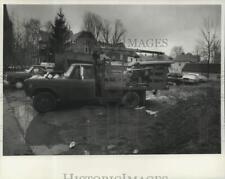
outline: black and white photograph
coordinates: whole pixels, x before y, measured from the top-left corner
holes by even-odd
[[[221,138],[221,86],[224,76],[220,65],[224,63],[222,57],[222,8],[221,4],[138,4],[132,5],[124,4],[3,4],[3,105],[3,156],[52,155],[150,155],[173,154],[221,154],[222,149]]]

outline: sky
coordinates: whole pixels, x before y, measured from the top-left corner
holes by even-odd
[[[127,47],[134,48],[162,51],[169,55],[173,46],[182,46],[185,52],[193,52],[198,40],[201,38],[200,29],[202,26],[204,18],[210,18],[215,25],[218,37],[221,38],[221,9],[220,5],[9,5],[7,6],[10,16],[20,22],[33,18],[40,19],[42,26],[48,21],[53,21],[60,7],[62,9],[67,21],[70,25],[73,33],[79,32],[82,28],[83,17],[86,12],[93,12],[108,20],[113,24],[116,19],[120,19],[123,23],[126,29],[126,35],[124,41]]]

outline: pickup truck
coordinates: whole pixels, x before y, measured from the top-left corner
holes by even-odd
[[[62,75],[53,75],[47,76],[40,78],[32,78],[25,80],[25,84],[24,88],[26,95],[33,99],[33,105],[36,110],[41,113],[50,111],[55,109],[58,103],[62,102],[73,101],[77,102],[81,101],[85,101],[96,100],[102,102],[115,101],[119,101],[124,105],[128,107],[133,107],[144,104],[146,95],[146,91],[145,87],[132,86],[126,85],[125,80],[116,83],[106,79],[105,75],[105,68],[101,68],[103,73],[99,72],[93,64],[86,64],[78,63],[76,64],[72,64],[66,72]],[[119,85],[110,85],[113,83]],[[109,78],[112,79],[112,77]]]

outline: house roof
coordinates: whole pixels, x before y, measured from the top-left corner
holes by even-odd
[[[79,53],[75,53],[71,51],[67,51],[62,54],[56,54],[56,60],[59,59],[64,59],[70,61],[71,63],[74,62],[88,62],[92,63],[93,62],[93,58],[92,55],[88,54]]]
[[[79,38],[88,38],[96,40],[94,36],[91,32],[86,31],[82,31],[77,33],[73,35],[72,34],[71,40],[74,41],[78,39]]]
[[[209,71],[209,73],[220,73],[221,71],[221,65],[219,64],[209,64],[209,67],[208,64],[201,64],[187,63],[184,67],[182,71],[185,72],[191,72],[204,73],[208,73],[208,69]]]

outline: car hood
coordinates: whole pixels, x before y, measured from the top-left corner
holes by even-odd
[[[29,76],[31,75],[27,72],[23,71],[19,72],[7,72],[7,75],[10,76]]]

